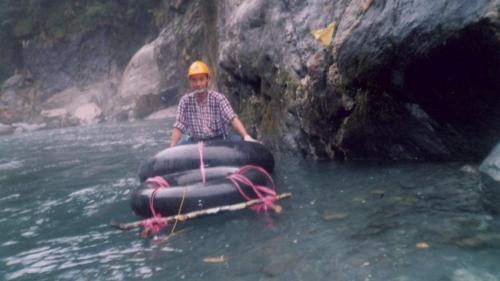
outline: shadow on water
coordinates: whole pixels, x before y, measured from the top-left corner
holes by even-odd
[[[294,198],[280,202],[285,211],[279,216],[256,214],[249,210],[188,221],[177,226],[176,234],[169,239],[141,240],[136,232],[122,232],[108,227],[109,220],[131,221],[136,220],[129,207],[130,192],[138,185],[136,170],[141,160],[166,147],[171,121],[106,125],[41,132],[0,138],[0,221],[2,228],[0,235],[0,279],[17,280],[307,280],[500,280],[500,271],[497,266],[500,253],[500,221],[484,207],[480,180],[474,165],[463,163],[319,163],[282,155],[276,156],[277,168],[274,175],[280,192],[291,191]],[[207,256],[217,263],[204,262]]]

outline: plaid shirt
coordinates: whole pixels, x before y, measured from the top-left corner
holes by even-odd
[[[234,112],[227,98],[223,95],[209,89],[206,101],[202,104],[198,104],[196,100],[196,92],[194,92],[184,95],[181,99],[178,106],[176,120],[174,124],[174,127],[179,129],[182,133],[189,135],[196,140],[208,139],[225,135],[227,135],[227,125],[233,118],[237,116]]]

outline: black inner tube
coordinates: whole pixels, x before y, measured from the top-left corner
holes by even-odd
[[[232,166],[239,167],[246,165],[255,165],[264,168],[268,173],[272,173],[274,166],[274,159],[272,155],[266,147],[259,143],[242,141],[214,141],[205,143],[203,150],[203,160],[206,167]],[[182,145],[167,149],[160,152],[153,157],[142,163],[139,169],[139,175],[141,182],[150,177],[171,174],[177,172],[196,169],[200,168],[200,153],[198,149],[198,145],[194,144],[192,145]]]

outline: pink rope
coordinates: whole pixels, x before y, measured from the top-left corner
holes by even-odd
[[[204,153],[204,145],[203,141],[199,141],[198,144],[198,148],[200,159],[200,170],[202,178],[202,182],[204,186],[206,182],[205,166],[203,157]]]
[[[156,187],[169,187],[170,185],[165,178],[164,178],[160,176],[157,176],[146,179],[146,183],[148,183],[153,185]]]
[[[147,178],[146,183],[153,185],[154,189],[150,196],[149,202],[150,210],[152,214],[152,217],[143,221],[143,226],[145,230],[150,230],[154,234],[160,233],[161,229],[168,225],[167,223],[161,219],[161,214],[157,213],[154,207],[154,199],[157,191],[161,188],[167,188],[171,186],[166,179],[160,176],[155,176],[157,177]]]
[[[275,186],[274,182],[272,178],[266,170],[258,166],[252,165],[248,165],[241,167],[238,171],[231,175],[226,177],[232,182],[243,197],[247,200],[252,200],[252,198],[245,193],[241,187],[240,183],[244,184],[252,188],[252,189],[257,196],[264,203],[252,206],[251,208],[257,211],[267,211],[270,206],[275,202],[277,198],[277,194],[275,190]],[[255,170],[259,172],[264,175],[271,184],[271,188],[264,186],[260,185],[256,185],[249,179],[243,174],[250,170]]]
[[[153,217],[145,220],[144,219],[142,223],[145,230],[149,230],[155,235],[159,233],[162,229],[168,225],[166,222],[161,219],[161,216],[157,217]]]

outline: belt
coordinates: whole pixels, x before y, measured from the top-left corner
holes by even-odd
[[[220,135],[218,136],[212,137],[200,139],[198,139],[191,137],[188,139],[191,141],[199,142],[200,141],[211,141],[222,140],[226,139],[226,136],[224,135]]]

